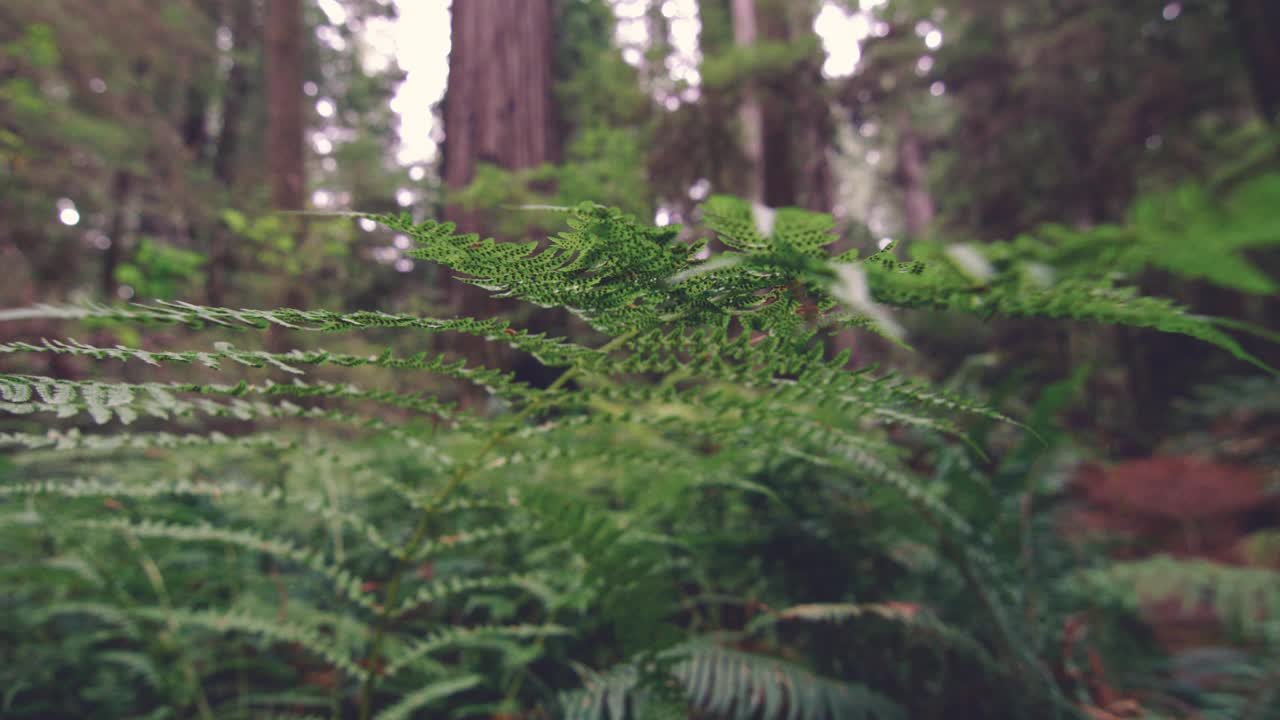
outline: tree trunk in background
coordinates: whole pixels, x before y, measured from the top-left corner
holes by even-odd
[[[230,19],[233,43],[230,68],[227,77],[227,86],[222,107],[222,122],[216,141],[213,159],[213,174],[220,185],[229,193],[233,186],[240,141],[245,102],[249,95],[249,69],[243,54],[252,44],[254,33],[253,9],[251,0],[230,0]],[[222,306],[228,289],[228,278],[235,264],[233,248],[234,238],[230,230],[219,220],[211,232],[210,255],[206,269],[206,292],[208,305]]]
[[[833,204],[831,176],[827,156],[831,133],[830,111],[821,74],[822,54],[815,53],[789,68],[774,70],[768,77],[749,81],[740,110],[745,154],[752,166],[751,199],[771,207],[797,206],[821,212],[830,212]],[[801,5],[777,0],[733,0],[734,44],[744,48],[758,42],[782,43],[803,41],[811,32],[813,13]]]
[[[1255,96],[1264,117],[1270,122],[1280,121],[1280,4],[1273,0],[1232,0],[1230,11],[1254,89]]]
[[[444,108],[443,178],[448,191],[459,191],[473,181],[478,163],[489,163],[513,171],[559,160],[559,140],[553,105],[553,45],[551,0],[467,0],[452,3],[452,46]],[[499,304],[480,288],[454,281],[446,281],[450,310],[456,315],[487,316],[499,313]],[[456,338],[453,349],[492,366],[502,366],[506,357],[497,346],[478,338]],[[466,232],[486,233],[481,214],[449,203],[444,216]]]
[[[821,71],[823,56],[816,51],[790,68],[776,69],[767,78],[750,79],[740,110],[745,154],[752,166],[751,199],[771,208],[795,206],[829,214],[834,208],[833,183],[827,155],[832,135],[829,104]],[[803,41],[811,32],[813,17],[811,8],[781,0],[733,0],[732,13],[735,45],[745,47],[760,41],[778,43]],[[853,331],[844,331],[830,338],[829,349],[834,352],[854,347],[857,337]]]
[[[300,0],[266,0],[267,157],[272,206],[278,210],[302,210],[305,204],[302,72],[303,60],[302,44],[303,28]],[[283,300],[284,307],[303,308],[307,303],[306,285],[301,279],[295,278],[288,281]],[[296,216],[287,222],[294,240],[294,252],[302,252],[305,245],[306,224]],[[287,341],[277,325],[273,325],[266,340],[270,350],[278,352],[286,349]]]
[[[304,31],[299,0],[266,0],[266,83],[268,110],[267,146],[272,205],[277,209],[296,210],[304,208],[304,180],[302,67],[303,63],[302,40]]]
[[[763,114],[753,81],[744,89],[739,114],[744,154],[752,169],[748,197],[755,202],[765,204],[765,191],[766,177],[764,143],[764,123]],[[734,43],[741,48],[757,43],[758,33],[754,0],[732,0],[732,20]]]
[[[895,173],[895,180],[902,190],[904,224],[908,236],[914,238],[921,237],[933,222],[935,211],[933,199],[929,189],[925,140],[912,126],[907,112],[903,110],[899,114],[897,124],[897,141],[896,145],[897,165]]]

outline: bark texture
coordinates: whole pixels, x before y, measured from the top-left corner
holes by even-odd
[[[305,208],[304,131],[302,81],[304,28],[299,0],[266,0],[266,32],[267,146],[272,205],[279,210],[299,210]],[[306,280],[295,278],[285,288],[283,306],[298,308],[308,305]],[[289,222],[294,238],[295,252],[303,252],[306,242],[306,223],[295,216]],[[268,348],[278,352],[287,348],[287,342],[278,326],[272,326],[267,339]]]
[[[234,186],[241,142],[242,125],[246,102],[250,94],[250,69],[243,55],[255,41],[255,26],[252,0],[229,0],[229,7],[233,44],[232,63],[227,76],[227,86],[222,106],[222,122],[217,136],[213,159],[214,178],[229,192]],[[219,221],[212,230],[208,263],[206,267],[206,292],[208,305],[222,306],[228,291],[229,279],[235,265],[232,231]]]
[[[739,110],[744,155],[752,169],[748,195],[755,202],[766,203],[765,183],[767,175],[765,165],[765,135],[763,110],[754,83],[749,83],[743,92]],[[734,43],[741,47],[749,47],[757,42],[758,32],[754,0],[732,0],[732,19]]]
[[[772,68],[762,77],[750,79],[744,91],[740,111],[745,155],[753,166],[750,198],[771,207],[795,206],[822,212],[830,212],[833,204],[831,176],[827,156],[831,134],[829,111],[821,70],[822,56],[816,51],[786,68]],[[811,31],[813,16],[810,8],[780,0],[732,0],[735,45],[747,47],[757,42],[785,43],[802,41]]]
[[[302,66],[303,62],[302,42],[304,31],[299,0],[266,0],[266,85],[268,100],[268,159],[272,204],[279,209],[303,209],[305,200],[303,128]]]
[[[513,171],[559,160],[559,135],[554,113],[552,4],[550,0],[468,0],[453,3],[450,69],[444,105],[444,180],[448,191],[459,191],[472,182],[479,163],[488,163]],[[482,289],[449,279],[446,291],[451,312],[459,315],[488,316],[499,312],[499,304]],[[450,203],[444,214],[463,231],[488,234],[481,213]],[[461,338],[455,348],[475,360],[496,363],[502,361],[492,343],[473,343]]]

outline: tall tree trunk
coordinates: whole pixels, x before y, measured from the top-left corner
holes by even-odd
[[[268,162],[272,203],[277,209],[298,210],[304,207],[303,97],[302,93],[303,29],[300,0],[266,0],[266,65]]]
[[[252,0],[229,0],[233,46],[231,61],[222,108],[222,123],[217,137],[213,160],[213,174],[230,198],[235,178],[235,170],[238,157],[245,103],[249,93],[249,71],[244,55],[245,50],[253,44],[254,28],[253,5]],[[228,279],[234,267],[233,233],[220,220],[213,229],[210,246],[210,255],[206,269],[206,292],[208,305],[219,306],[223,305],[229,283]]]
[[[781,72],[776,72],[767,80],[753,79],[748,82],[739,111],[743,132],[744,153],[752,166],[751,199],[771,207],[797,206],[828,213],[832,207],[832,186],[827,154],[831,132],[828,103],[824,93],[820,57],[816,54]],[[793,42],[808,36],[813,14],[800,5],[776,0],[732,0],[734,44],[745,48],[761,41],[780,43]]]
[[[932,223],[935,215],[935,206],[929,189],[925,145],[925,139],[913,127],[905,109],[899,113],[897,120],[897,138],[896,147],[897,163],[895,179],[903,194],[903,212],[906,234],[913,239],[923,235]]]
[[[477,163],[485,162],[512,170],[530,168],[559,159],[559,140],[553,105],[552,0],[467,0],[452,3],[452,46],[444,108],[444,182],[449,191],[462,190],[474,179]],[[499,306],[484,289],[449,280],[447,295],[452,313],[483,316],[498,313]],[[455,349],[474,360],[501,366],[507,358],[492,344],[469,338],[457,338]],[[482,214],[451,204],[445,210],[445,217],[456,223],[461,231],[486,233]]]
[[[301,210],[305,206],[302,72],[303,58],[302,46],[303,28],[300,0],[266,0],[266,15],[267,153],[272,205],[278,210]],[[302,308],[307,304],[306,284],[296,277],[287,283],[283,303],[287,307]],[[294,237],[294,252],[302,252],[305,245],[306,223],[294,216],[288,223]],[[284,336],[274,324],[266,340],[273,351],[285,350]]]
[[[739,111],[744,155],[752,167],[748,196],[755,202],[764,204],[767,173],[765,165],[765,137],[764,116],[757,90],[752,82],[744,89]],[[732,19],[734,43],[740,47],[749,47],[758,41],[758,28],[754,0],[732,0]]]

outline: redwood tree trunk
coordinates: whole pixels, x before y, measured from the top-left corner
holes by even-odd
[[[304,181],[302,68],[303,62],[302,44],[303,28],[300,0],[266,0],[266,84],[268,105],[267,140],[272,203],[277,209],[296,210],[304,207]]]
[[[764,116],[757,89],[753,81],[744,89],[739,111],[744,155],[752,167],[749,196],[755,202],[766,203],[766,193],[767,171],[765,161],[765,133]],[[734,43],[742,48],[756,44],[758,37],[757,17],[754,0],[732,0],[732,19]]]
[[[230,192],[234,184],[236,164],[239,151],[245,103],[250,91],[249,68],[244,53],[254,42],[254,20],[251,0],[230,0],[231,26],[233,42],[232,64],[228,72],[226,92],[222,108],[222,122],[216,141],[213,159],[213,174],[224,189]],[[233,234],[220,220],[212,230],[209,259],[206,270],[206,292],[208,305],[221,306],[224,302],[235,261],[233,246]]]
[[[443,177],[448,191],[462,190],[474,179],[477,163],[485,162],[513,171],[559,160],[559,140],[553,105],[553,45],[551,0],[466,0],[452,3],[452,46],[444,109]],[[460,282],[448,281],[447,294],[451,311],[458,315],[485,316],[497,313],[499,306],[486,291]],[[481,214],[450,203],[444,215],[463,231],[487,234]],[[501,366],[504,359],[493,344],[459,339],[455,348],[475,360]]]
[[[826,154],[830,143],[829,105],[823,91],[820,55],[815,53],[784,72],[762,80],[752,80],[746,89],[740,109],[745,154],[752,166],[751,199],[771,207],[798,206],[817,211],[830,212],[832,208],[832,183]],[[813,19],[812,12],[801,5],[780,0],[733,0],[732,8],[735,44],[746,47],[760,41],[791,43],[809,34]]]
[[[272,205],[278,210],[301,210],[305,206],[302,72],[303,62],[303,22],[299,0],[266,0],[267,151]],[[307,305],[306,283],[296,278],[287,282],[282,305],[301,309]],[[295,252],[304,252],[306,225],[300,218],[294,217],[287,223],[293,234]],[[267,339],[268,348],[278,352],[286,349],[286,342],[279,326],[273,325]]]

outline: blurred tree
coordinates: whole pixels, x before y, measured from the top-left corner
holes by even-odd
[[[221,304],[232,292],[246,304],[280,302],[278,277],[263,283],[263,274],[312,271],[349,251],[353,238],[386,245],[389,235],[325,229],[319,251],[305,256],[262,244],[269,234],[275,243],[293,242],[285,232],[244,236],[224,221],[229,207],[252,219],[273,207],[305,205],[308,179],[339,203],[374,211],[395,209],[396,190],[405,184],[407,170],[395,164],[397,120],[388,103],[403,75],[393,60],[371,59],[364,31],[372,21],[394,16],[394,7],[374,0],[350,0],[324,5],[296,0],[290,7],[251,0],[134,0],[92,5],[56,0],[45,3],[5,3],[0,9],[0,250],[10,264],[24,269],[30,286],[4,288],[10,303],[94,293],[119,300],[142,292],[124,277],[159,266],[133,258],[148,242],[208,256],[201,269],[182,284],[183,298]],[[296,12],[286,42],[295,44],[290,96],[294,98],[287,163],[293,169],[273,173],[271,163],[286,160],[268,148],[270,137],[280,127],[280,93],[267,93],[266,10]],[[381,264],[357,272],[361,278],[350,286],[323,285],[327,289],[358,296],[380,283],[379,296],[390,297],[409,278]],[[287,192],[273,178],[288,181],[286,204],[272,191]],[[305,105],[304,95],[319,98],[316,109]],[[327,137],[307,147],[307,138]]]
[[[530,169],[559,160],[560,140],[554,113],[552,7],[550,0],[476,0],[452,5],[452,47],[449,59],[449,76],[444,105],[443,179],[447,190],[462,191],[475,180],[482,163],[509,170]],[[496,312],[494,301],[485,290],[453,280],[446,291],[451,312],[461,315],[485,316]],[[480,212],[454,203],[447,204],[444,215],[465,231],[492,234]],[[494,344],[459,337],[456,350],[478,354],[477,360],[499,365]]]
[[[299,0],[270,0],[266,5],[266,87],[268,102],[267,141],[272,203],[277,209],[296,210],[305,207],[302,94],[303,48],[303,24]]]
[[[223,15],[229,15],[229,41],[226,53],[228,67],[222,100],[221,119],[212,160],[213,177],[222,187],[228,190],[234,186],[247,104],[250,99],[253,56],[257,33],[252,0],[224,0]],[[228,277],[235,265],[234,237],[225,223],[219,222],[211,231],[206,279],[206,300],[213,305],[223,305],[228,289]]]
[[[1009,2],[1002,0],[892,1],[873,10],[883,28],[866,39],[860,64],[839,93],[841,104],[891,169],[880,183],[886,197],[895,197],[901,222],[883,234],[934,232],[963,240],[1011,238],[1052,222],[1083,228],[1122,220],[1141,193],[1165,189],[1190,177],[1207,177],[1249,153],[1240,134],[1254,121],[1254,104],[1267,112],[1274,23],[1266,23],[1269,3],[1233,2],[1184,3],[1153,0],[1119,4],[1094,0]],[[1039,357],[1048,374],[1061,377],[1067,365],[1087,358],[1109,368],[1096,374],[1095,417],[1104,418],[1118,449],[1139,453],[1159,434],[1169,402],[1192,375],[1222,360],[1178,339],[1125,330],[1075,329],[1050,338],[1023,328],[989,341],[1016,358]],[[1147,291],[1174,296],[1221,314],[1249,315],[1243,298],[1152,274],[1145,279]]]

